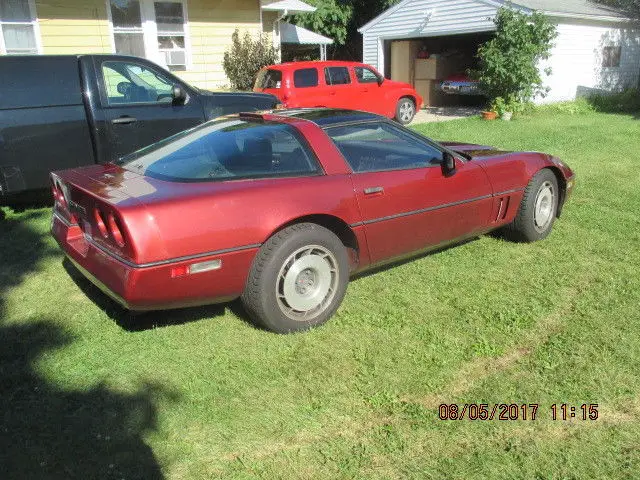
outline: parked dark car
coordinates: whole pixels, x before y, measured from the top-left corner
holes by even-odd
[[[176,133],[222,115],[239,112],[274,108],[278,101],[273,95],[256,93],[208,92],[191,86],[152,62],[136,57],[116,55],[73,55],[69,56],[0,56],[0,204],[11,205],[31,197],[34,190],[47,188],[49,184],[49,171],[115,161],[120,157]]]

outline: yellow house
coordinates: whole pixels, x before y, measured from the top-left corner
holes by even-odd
[[[280,21],[287,14],[313,12],[315,8],[299,0],[170,0],[166,1],[146,0],[0,0],[0,54],[64,54],[109,53],[129,54],[144,57],[164,66],[193,85],[208,89],[215,89],[230,84],[222,68],[223,53],[231,46],[231,35],[236,28],[256,35],[264,33],[278,46],[280,42]]]

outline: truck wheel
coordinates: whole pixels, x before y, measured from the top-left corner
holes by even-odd
[[[398,101],[396,108],[396,113],[395,118],[400,124],[405,125],[409,124],[413,119],[416,113],[416,108],[414,102],[410,98],[404,97]]]
[[[531,242],[546,238],[551,231],[557,214],[559,195],[558,182],[553,172],[548,169],[543,169],[532,178],[527,186],[514,221],[506,227],[505,232],[506,236],[514,241]]]
[[[346,248],[335,234],[324,227],[311,223],[301,223],[286,228],[271,237],[261,248],[253,262],[244,292],[241,297],[244,306],[250,317],[269,330],[279,333],[288,333],[307,330],[320,325],[327,321],[335,312],[344,298],[349,278],[349,264]]]

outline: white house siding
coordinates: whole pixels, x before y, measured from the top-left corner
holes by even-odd
[[[374,65],[381,71],[384,66],[382,51],[381,40],[413,38],[490,31],[495,28],[490,18],[496,14],[496,7],[487,2],[480,2],[476,0],[405,0],[396,6],[390,14],[369,26],[362,29],[363,37],[363,62]]]
[[[603,23],[597,24],[580,22],[558,23],[558,35],[550,60],[540,67],[552,67],[552,75],[545,78],[545,85],[552,88],[545,99],[538,99],[539,102],[550,102],[576,99],[577,95],[587,93],[590,89],[617,90],[637,84],[640,71],[640,31],[626,28],[613,28]],[[602,53],[605,46],[621,46],[620,67],[602,68]]]

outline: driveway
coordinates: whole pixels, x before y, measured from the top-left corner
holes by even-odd
[[[411,124],[415,124],[431,122],[435,122],[453,120],[479,115],[481,110],[480,108],[472,107],[427,107],[417,112]]]

